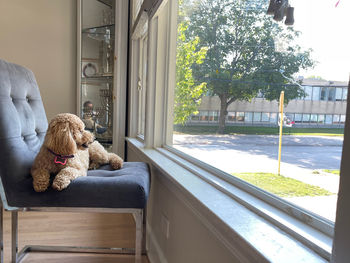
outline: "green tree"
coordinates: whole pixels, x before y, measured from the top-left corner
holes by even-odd
[[[196,79],[206,81],[208,88],[212,95],[217,95],[220,100],[219,133],[223,133],[228,106],[235,101],[249,101],[259,93],[263,93],[264,97],[269,100],[278,100],[281,91],[284,90],[286,104],[290,100],[304,95],[303,91],[297,83],[292,81],[293,75],[303,69],[314,66],[310,56],[311,50],[303,50],[295,41],[300,33],[296,31],[291,27],[287,27],[282,23],[275,22],[266,13],[267,8],[266,1],[234,0],[201,0],[192,5],[193,9],[187,12],[190,23],[186,32],[188,40],[197,37],[201,38],[198,47],[208,47],[207,54],[202,64],[193,66]],[[276,48],[275,42],[282,43],[286,46],[282,52]]]
[[[175,96],[174,119],[174,124],[183,124],[187,121],[191,114],[198,114],[197,108],[206,89],[206,82],[197,83],[194,78],[192,70],[193,63],[198,65],[202,63],[205,57],[207,50],[206,46],[198,49],[199,41],[199,37],[194,37],[190,40],[186,40],[185,32],[188,27],[188,22],[184,21],[178,24],[177,52],[176,59],[176,79]]]

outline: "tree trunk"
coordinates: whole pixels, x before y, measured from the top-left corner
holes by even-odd
[[[225,124],[226,115],[228,114],[227,109],[228,107],[227,98],[226,94],[224,94],[219,96],[220,100],[220,105],[219,122],[219,127],[217,132],[220,134],[224,134]]]

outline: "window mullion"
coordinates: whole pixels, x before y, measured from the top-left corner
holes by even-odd
[[[132,40],[131,43],[131,53],[130,57],[131,61],[131,72],[130,83],[129,110],[129,129],[128,136],[130,137],[134,137],[137,135],[138,129],[138,120],[137,116],[138,112],[138,98],[137,81],[139,61],[139,40]]]
[[[165,113],[164,132],[164,139],[163,143],[167,145],[172,145],[173,137],[173,132],[174,102],[175,98],[176,76],[176,54],[177,32],[177,22],[178,4],[178,0],[173,0],[168,3],[169,13],[168,19],[169,23],[168,29],[168,67],[166,89],[166,100],[164,100]]]
[[[155,97],[156,89],[155,91],[156,81],[156,72],[157,50],[157,46],[158,18],[156,17],[149,20],[149,26],[148,49],[147,55],[148,59],[147,78],[147,86],[148,88],[146,94],[146,109],[145,132],[144,136],[145,142],[145,147],[149,148],[153,147],[154,143],[154,134],[155,112]]]

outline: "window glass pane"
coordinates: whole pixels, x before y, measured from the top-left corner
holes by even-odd
[[[276,125],[277,121],[277,115],[278,117],[277,113],[270,113],[270,123],[275,123]]]
[[[263,111],[262,116],[262,120],[260,121],[264,122],[268,122],[269,120],[270,114],[268,113],[264,113]]]
[[[244,112],[237,112],[237,121],[242,122],[245,120]]]
[[[342,133],[339,123],[345,120],[345,110],[343,88],[347,87],[348,72],[350,60],[345,58],[350,54],[347,30],[337,35],[337,48],[328,48],[334,44],[334,38],[329,37],[338,25],[350,23],[335,22],[340,16],[327,19],[327,23],[320,7],[325,8],[325,1],[310,0],[306,1],[298,0],[292,2],[296,10],[300,11],[293,27],[288,27],[283,23],[276,23],[272,16],[265,14],[270,1],[200,0],[184,0],[180,2],[177,24],[175,97],[182,98],[170,104],[175,106],[174,115],[180,113],[184,116],[191,116],[191,122],[181,123],[174,123],[174,131],[182,124],[181,133],[174,133],[173,147],[225,172],[227,176],[235,176],[299,206],[303,207],[329,219],[334,221],[337,189],[333,188],[337,181],[322,170],[338,170],[340,165],[342,141],[339,136],[325,138],[314,134],[324,134],[325,128],[332,133],[337,134]],[[281,162],[281,174],[276,176],[278,145],[278,132],[279,100],[281,89],[285,93],[284,117],[283,142]],[[285,178],[297,181],[297,187],[280,194],[278,186],[285,185],[292,187],[296,181],[286,181],[279,183],[275,178],[281,179],[281,175]],[[322,183],[324,173],[331,183]],[[318,188],[304,191],[308,184]],[[268,180],[273,182],[270,188],[264,187]],[[267,173],[277,177],[262,179]],[[303,89],[306,94],[302,99],[299,95]],[[328,46],[326,50],[319,50],[322,45]],[[327,54],[326,62],[321,54]],[[261,185],[256,185],[259,180],[263,181]],[[186,136],[186,128],[191,136]],[[336,110],[338,116],[333,119]],[[322,178],[315,173],[321,173]],[[296,81],[302,86],[296,85]]]
[[[318,123],[320,124],[324,124],[325,120],[325,115],[323,114],[319,114],[318,117]]]
[[[208,111],[199,111],[199,113],[200,121],[204,122],[202,121],[207,122],[209,120]]]
[[[321,98],[319,98],[323,101],[329,100],[328,99],[328,88],[324,87],[322,87],[321,90]]]
[[[133,10],[132,14],[133,12],[132,18],[133,16],[133,21],[134,23],[136,19],[141,7],[143,0],[133,0]]]
[[[310,86],[305,86],[305,90],[304,90],[306,94],[305,95],[304,99],[307,100],[311,100],[312,96],[312,87]]]
[[[340,119],[340,115],[333,115],[333,124],[339,124]]]
[[[335,93],[336,91],[334,87],[329,87],[328,90],[329,91],[328,98],[329,101],[334,101],[335,99]]]
[[[341,101],[342,99],[342,90],[344,89],[340,88],[336,88],[336,92],[335,97],[336,101]]]
[[[252,122],[253,118],[253,113],[251,112],[245,112],[245,122]]]
[[[342,97],[343,101],[346,101],[347,99],[348,90],[349,89],[345,88],[343,90],[343,96]]]
[[[302,122],[304,123],[308,123],[310,120],[310,114],[303,114],[302,117]]]
[[[302,114],[296,113],[295,116],[295,120],[293,120],[297,123],[301,123],[302,119]]]
[[[292,122],[294,121],[294,114],[292,113],[287,113],[285,114],[287,118],[290,122]]]
[[[312,100],[316,101],[320,100],[320,87],[313,87],[313,89]]]
[[[310,121],[310,123],[317,123],[317,116],[318,118],[317,114],[311,114]]]
[[[256,122],[261,122],[261,112],[254,112],[253,117],[253,121]]]
[[[325,124],[332,124],[332,115],[328,115],[328,113],[325,117]]]
[[[341,124],[345,124],[346,115],[341,115],[340,118],[340,122]]]
[[[236,113],[234,112],[228,112],[227,119],[228,122],[234,122],[236,119]]]
[[[213,122],[214,120],[215,122],[218,121],[218,111],[209,111],[209,121]]]

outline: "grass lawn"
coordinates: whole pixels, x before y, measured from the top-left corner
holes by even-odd
[[[321,171],[328,173],[335,174],[336,175],[340,175],[340,170],[334,170],[324,169]]]
[[[326,136],[343,136],[344,130],[343,128],[307,128],[283,127],[283,135],[303,135]],[[249,126],[225,126],[225,134],[239,134],[262,135],[279,135],[279,127]],[[216,126],[207,126],[203,125],[189,126],[185,126],[176,125],[174,128],[175,133],[182,134],[202,135],[201,134],[207,135],[212,134],[216,134],[218,127]]]
[[[302,182],[294,179],[282,176],[276,174],[266,173],[233,173],[232,175],[237,177],[256,186],[276,195],[282,197],[291,197],[314,196],[326,196],[335,194],[322,188],[308,184]]]

